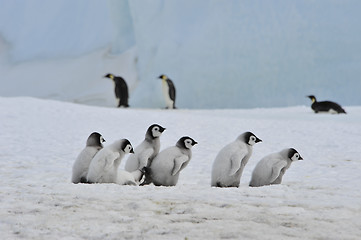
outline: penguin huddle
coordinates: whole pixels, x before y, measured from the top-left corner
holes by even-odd
[[[104,77],[113,80],[114,84],[114,90],[115,96],[118,101],[118,103],[117,108],[122,107],[126,108],[129,107],[128,100],[129,99],[128,86],[124,78],[109,73],[104,76]],[[175,103],[176,97],[176,89],[174,84],[173,81],[163,74],[157,78],[162,80],[162,87],[163,95],[166,105],[165,109],[176,109]]]
[[[153,124],[146,130],[145,139],[133,150],[132,144],[126,139],[120,139],[105,147],[101,144],[105,141],[100,133],[94,132],[88,138],[86,145],[74,162],[72,172],[72,182],[76,184],[79,183],[115,183],[121,185],[145,185],[153,183],[157,186],[174,186],[177,184],[180,172],[186,167],[191,159],[192,155],[191,149],[197,142],[189,136],[180,137],[175,146],[169,147],[160,152],[160,142],[159,138],[166,129],[158,124]],[[131,154],[126,163],[124,170],[118,170],[119,166],[124,156],[129,153]]]
[[[73,164],[72,175],[72,182],[76,184],[79,183],[113,183],[121,185],[132,185],[139,186],[148,185],[152,183],[156,186],[175,186],[178,182],[180,173],[189,163],[192,157],[192,147],[198,143],[189,136],[184,136],[179,139],[174,146],[171,146],[160,151],[160,137],[166,129],[158,124],[152,124],[146,131],[144,140],[134,149],[131,143],[126,139],[120,139],[109,145],[104,147],[102,143],[106,142],[100,133],[94,132],[89,136],[86,142],[86,146],[80,153]],[[232,142],[223,147],[218,153],[213,163],[211,175],[211,187],[239,187],[242,174],[245,167],[253,152],[253,146],[258,143],[263,141],[250,131],[241,134]],[[296,149],[292,148],[288,148],[275,153],[270,154],[261,159],[257,164],[252,173],[252,177],[249,186],[254,187],[277,184],[281,184],[283,176],[292,163],[303,159]],[[130,154],[125,165],[125,170],[119,170],[119,165],[126,154]]]

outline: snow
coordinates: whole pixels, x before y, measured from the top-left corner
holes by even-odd
[[[345,106],[348,115],[314,114],[308,106],[227,110],[204,110],[116,109],[24,97],[0,97],[1,136],[0,141],[0,230],[3,239],[302,239],[358,239],[361,234],[361,192],[359,181],[361,174],[360,144],[361,126],[361,107]],[[146,129],[155,122],[167,128],[161,137],[161,149],[174,145],[180,136],[189,135],[199,143],[193,149],[193,156],[188,166],[181,173],[176,187],[134,186],[122,186],[114,184],[71,184],[72,165],[80,151],[84,148],[87,137],[93,131],[99,131],[109,143],[121,138],[128,138],[134,146],[142,142]],[[263,142],[254,146],[253,153],[244,170],[239,188],[220,189],[210,187],[211,166],[218,151],[244,131],[253,131]],[[286,173],[281,185],[252,188],[248,187],[252,171],[258,161],[267,154],[278,151],[287,147],[295,147],[303,157],[304,161],[295,162]]]

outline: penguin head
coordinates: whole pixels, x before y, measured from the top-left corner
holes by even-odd
[[[186,149],[190,149],[196,144],[198,143],[193,139],[191,137],[185,136],[181,138],[180,138],[176,144],[177,147]]]
[[[86,145],[86,146],[90,146],[103,147],[102,143],[106,141],[105,140],[101,134],[97,132],[92,132],[94,133],[91,133],[87,140]]]
[[[293,148],[290,148],[288,152],[288,157],[293,161],[303,160],[303,159],[299,153]]]
[[[152,124],[148,129],[146,133],[146,139],[148,135],[150,137],[153,139],[154,139],[161,136],[161,135],[164,131],[167,128],[164,128],[161,126],[157,124]]]
[[[251,132],[246,132],[244,133],[239,137],[243,137],[243,141],[249,145],[252,146],[257,143],[260,142],[262,142],[262,140],[257,137]]]
[[[316,97],[313,95],[308,95],[310,96],[306,96],[311,99],[312,103],[316,102]]]
[[[130,140],[124,139],[123,140],[121,144],[121,150],[126,153],[134,153],[133,148],[130,142],[128,141]]]
[[[113,80],[114,79],[114,75],[109,73],[110,74],[105,75],[104,78],[109,78]]]
[[[163,74],[161,75],[157,78],[164,80],[168,79],[169,78],[165,75]]]

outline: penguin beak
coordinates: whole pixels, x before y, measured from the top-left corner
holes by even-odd
[[[255,142],[257,142],[255,143],[262,142],[262,140],[258,138],[257,137]]]
[[[130,152],[130,153],[134,154],[134,150],[132,148]]]
[[[165,128],[161,128],[159,131],[162,133],[167,129]]]
[[[305,160],[300,156],[298,160]]]
[[[194,141],[192,145],[193,146],[199,143],[195,141]]]

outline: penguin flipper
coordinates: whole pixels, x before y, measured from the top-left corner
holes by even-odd
[[[273,165],[272,169],[272,173],[270,179],[270,183],[274,182],[279,176],[281,171],[284,167],[286,167],[287,164],[288,163],[283,160],[279,160],[278,162]]]
[[[245,151],[244,153],[233,154],[230,159],[231,164],[231,168],[229,174],[229,176],[231,176],[235,174],[236,174],[236,173],[241,167],[241,161],[246,155]]]
[[[189,157],[185,155],[182,156],[174,159],[174,166],[172,171],[171,174],[173,176],[177,174],[179,172],[185,167],[185,166],[184,162],[185,164],[189,159]]]

